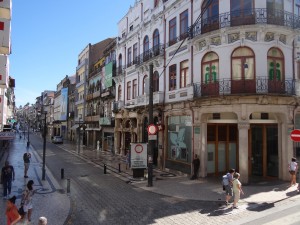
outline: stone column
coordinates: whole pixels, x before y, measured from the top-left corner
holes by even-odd
[[[248,137],[248,131],[250,127],[250,124],[248,123],[243,122],[238,124],[239,136],[239,144],[238,148],[239,152],[239,173],[241,174],[241,178],[240,179],[242,184],[247,184],[249,181],[249,174],[248,170],[249,168],[249,164]]]

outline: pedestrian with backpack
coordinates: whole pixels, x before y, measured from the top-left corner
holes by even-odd
[[[229,203],[229,202],[233,195],[233,189],[232,184],[233,180],[233,176],[235,172],[235,169],[230,169],[227,174],[223,176],[223,189],[225,189],[226,196],[225,203],[227,206]]]

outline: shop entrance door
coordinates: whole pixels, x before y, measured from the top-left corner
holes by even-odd
[[[216,175],[225,173],[231,168],[238,169],[238,148],[237,150],[238,143],[238,139],[237,124],[208,124],[207,129],[207,173]]]
[[[278,177],[278,131],[277,124],[253,124],[251,126],[249,138],[250,138],[249,144],[250,142],[249,154],[251,157],[251,162],[249,163],[251,174],[255,176],[272,177]]]

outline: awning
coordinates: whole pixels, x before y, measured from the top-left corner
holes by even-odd
[[[70,128],[73,130],[76,130],[79,126],[79,124],[76,124]]]

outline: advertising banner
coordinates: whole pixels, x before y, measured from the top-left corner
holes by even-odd
[[[106,65],[105,66],[105,88],[112,87],[112,76],[113,62],[111,62]]]
[[[61,97],[60,114],[60,120],[63,121],[67,120],[67,114],[68,98],[68,88],[63,88],[61,91]]]
[[[136,169],[141,168],[139,169],[146,168],[147,168],[147,143],[131,143],[131,167],[132,169]]]

